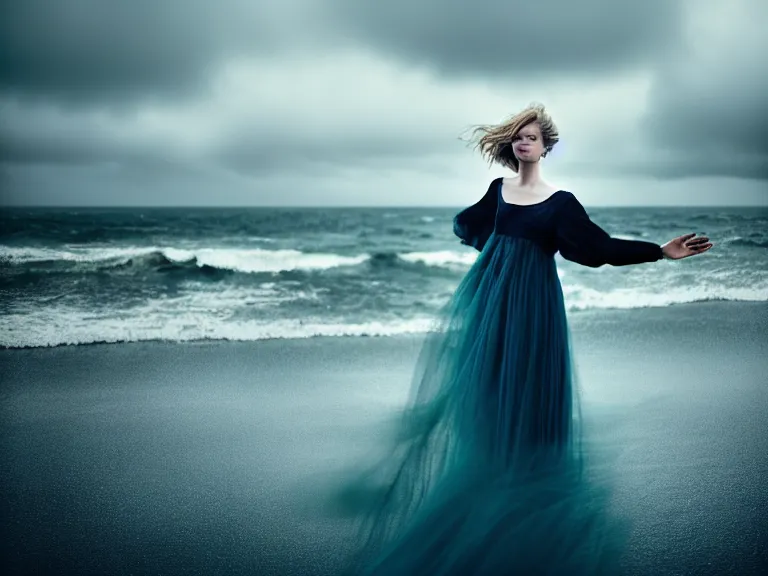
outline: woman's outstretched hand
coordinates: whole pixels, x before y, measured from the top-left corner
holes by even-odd
[[[706,236],[701,236],[695,239],[696,233],[689,233],[672,240],[661,246],[665,258],[672,259],[679,259],[703,253],[709,250],[713,245]]]

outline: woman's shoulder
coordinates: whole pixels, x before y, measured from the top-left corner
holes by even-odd
[[[588,213],[576,195],[572,191],[565,189],[561,189],[555,194],[559,197],[557,202],[554,202],[553,210],[555,211],[558,222],[563,222],[582,219],[588,217]]]

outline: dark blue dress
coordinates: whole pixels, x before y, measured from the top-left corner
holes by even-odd
[[[493,181],[482,199],[454,216],[454,233],[481,253],[439,315],[433,330],[426,336],[414,374],[410,398],[387,455],[350,484],[349,494],[367,495],[359,533],[362,539],[352,573],[397,575],[616,574],[626,524],[606,514],[610,485],[590,473],[583,441],[583,428],[564,301],[554,257],[558,250],[564,258],[591,267],[652,262],[663,257],[659,244],[612,238],[596,225],[573,194],[562,189],[538,204],[514,205],[502,200],[500,178]]]

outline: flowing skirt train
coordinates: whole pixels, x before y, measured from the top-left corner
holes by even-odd
[[[579,395],[563,296],[554,258],[532,240],[493,234],[439,315],[432,331],[426,336],[413,374],[410,395],[385,458],[348,479],[341,496],[363,504],[359,519],[359,544],[350,573],[399,575],[616,574],[622,539],[621,522],[608,523],[609,485],[587,473]]]

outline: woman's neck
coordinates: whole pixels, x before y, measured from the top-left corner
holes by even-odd
[[[526,163],[520,162],[517,182],[520,187],[533,188],[542,182],[538,162],[534,163]]]

